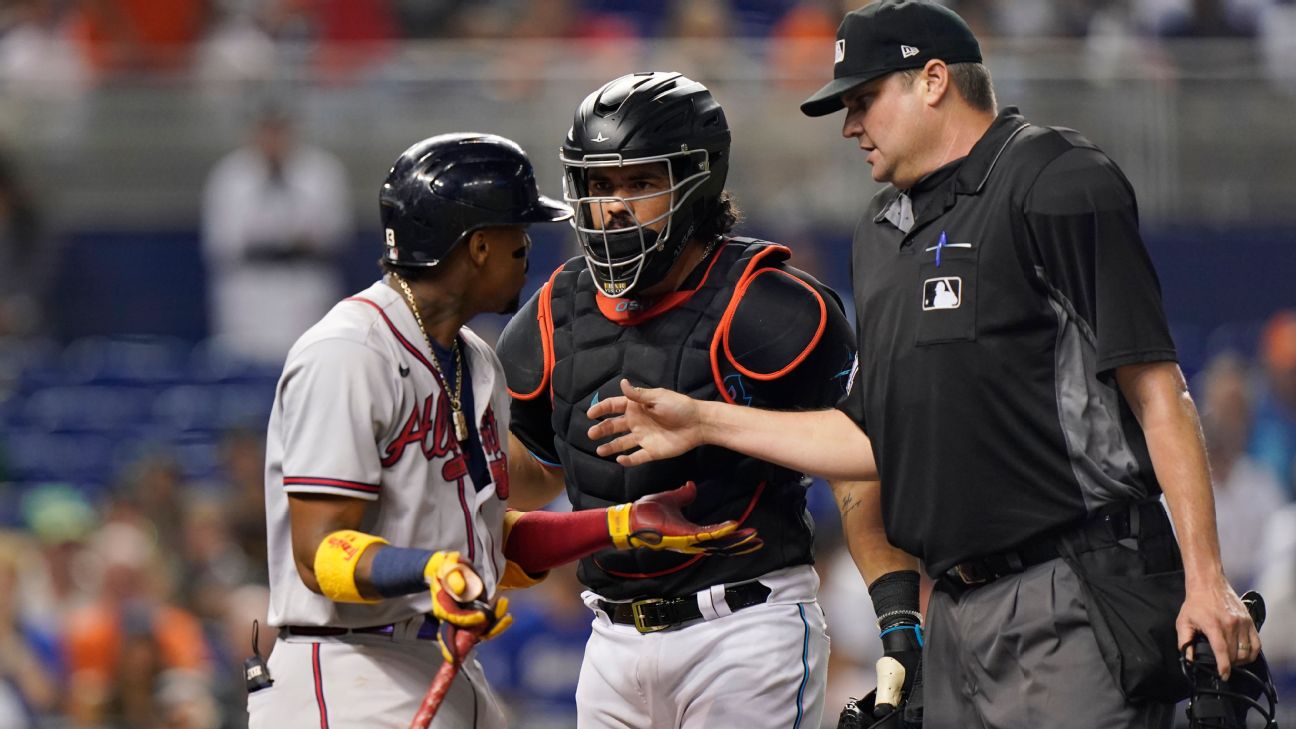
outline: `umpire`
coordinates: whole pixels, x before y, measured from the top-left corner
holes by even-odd
[[[1258,656],[1259,637],[1221,569],[1211,487],[1198,422],[1165,321],[1157,278],[1139,235],[1134,191],[1115,163],[1076,131],[1031,124],[1012,106],[996,113],[994,91],[975,36],[956,13],[928,1],[884,0],[848,14],[837,32],[834,79],[800,107],[810,117],[846,110],[842,135],[857,140],[877,181],[891,184],[873,199],[856,230],[852,262],[860,351],[850,393],[837,411],[766,413],[692,401],[665,391],[624,389],[628,399],[604,400],[593,415],[624,414],[594,428],[596,436],[628,433],[599,452],[641,449],[619,460],[633,466],[697,440],[759,452],[764,459],[834,478],[882,478],[879,508],[891,543],[921,558],[937,585],[928,608],[923,666],[926,727],[1169,727],[1175,699],[1188,695],[1178,677],[1177,652],[1198,631],[1209,637],[1223,675]],[[1177,542],[1158,498],[1163,491],[1174,519]]]

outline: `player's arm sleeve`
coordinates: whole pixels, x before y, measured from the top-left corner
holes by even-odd
[[[835,406],[844,413],[863,430],[867,432],[863,392],[861,383],[859,355],[857,351],[848,368],[845,387],[845,394]]]
[[[543,288],[530,298],[506,326],[497,343],[496,350],[502,364],[511,399],[510,408],[510,430],[535,458],[546,465],[557,466],[559,460],[555,449],[549,379],[552,367],[552,351],[546,324],[540,316]]]
[[[337,339],[318,341],[296,352],[286,366],[281,386],[284,489],[290,493],[325,493],[371,500],[379,498],[383,455],[378,444],[390,427],[389,421],[395,405],[395,385],[390,381],[396,369],[383,354],[359,342]]]
[[[743,388],[758,395],[761,403],[771,408],[804,410],[825,409],[836,405],[846,393],[846,386],[855,357],[855,337],[836,293],[806,273],[790,267],[763,269],[750,280],[741,294],[723,341],[724,354],[743,378]]]
[[[1025,215],[1038,265],[1046,285],[1071,316],[1076,316],[1097,350],[1097,371],[1109,374],[1121,365],[1177,360],[1163,308],[1159,281],[1138,230],[1138,216],[1133,188],[1113,162],[1095,148],[1078,147],[1061,154],[1043,170],[1024,200]]]

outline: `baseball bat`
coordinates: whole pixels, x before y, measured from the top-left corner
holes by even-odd
[[[877,661],[876,669],[878,680],[873,714],[875,718],[880,718],[898,707],[901,699],[901,691],[904,683],[905,673],[905,668],[896,658],[885,656]]]
[[[478,636],[466,630],[460,630],[455,633],[453,650],[455,654],[455,660],[443,663],[431,683],[414,718],[408,729],[428,729],[460,669],[463,660],[476,642]]]
[[[449,648],[453,653],[454,660],[443,663],[434,677],[408,729],[428,729],[459,671],[463,661],[477,641],[478,636],[469,630],[458,630],[454,632],[453,643]],[[443,586],[461,604],[476,599],[484,592],[481,579],[472,570],[464,570],[458,565],[453,565],[436,576]]]

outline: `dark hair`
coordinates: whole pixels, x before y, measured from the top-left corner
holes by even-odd
[[[718,201],[712,208],[709,216],[700,222],[692,237],[699,240],[707,241],[730,232],[738,222],[742,221],[742,214],[731,192],[724,190],[720,195]]]
[[[964,63],[948,64],[950,82],[969,105],[980,111],[995,113],[997,109],[997,102],[989,70],[981,63]],[[899,71],[910,83],[921,74],[922,68]]]

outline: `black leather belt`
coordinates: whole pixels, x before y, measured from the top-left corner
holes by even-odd
[[[366,635],[375,635],[391,637],[395,634],[396,624],[381,625],[356,628],[351,628],[316,626],[285,626],[280,630],[285,634],[291,636],[316,637],[335,637],[353,634]],[[420,640],[436,640],[438,631],[439,622],[430,616],[425,616],[424,621],[420,626],[415,637]]]
[[[606,613],[614,623],[632,625],[642,633],[656,632],[704,617],[699,608],[695,595],[673,598],[649,598],[628,602],[618,602],[598,601],[598,607]],[[725,602],[733,612],[755,605],[765,603],[772,590],[759,582],[748,582],[725,588]]]
[[[1150,535],[1168,533],[1170,528],[1165,512],[1158,500],[1119,504],[1101,509],[1090,519],[1078,525],[1034,539],[1015,549],[962,562],[947,570],[943,577],[959,590],[965,590],[992,582],[1003,577],[1022,572],[1026,569],[1063,556],[1062,547],[1063,540],[1072,540],[1076,552],[1084,552],[1096,547],[1145,534]]]

